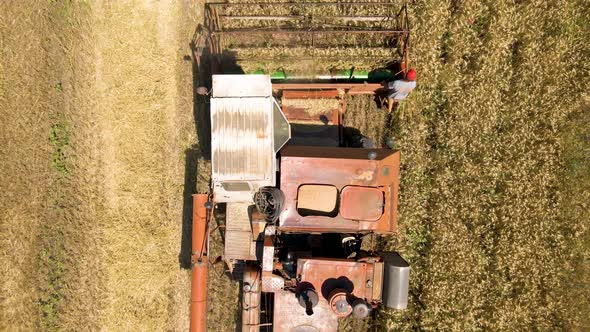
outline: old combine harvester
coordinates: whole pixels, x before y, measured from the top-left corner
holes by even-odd
[[[241,281],[242,331],[337,331],[339,318],[350,316],[365,320],[374,308],[383,305],[395,309],[404,309],[407,304],[409,265],[397,253],[377,253],[370,244],[361,246],[362,239],[396,232],[400,153],[389,148],[353,147],[342,122],[347,105],[347,96],[358,94],[378,94],[381,88],[380,80],[402,76],[407,68],[409,33],[406,8],[392,3],[340,3],[323,2],[264,4],[211,3],[206,5],[207,25],[194,42],[195,56],[199,61],[201,90],[210,92],[211,147],[212,171],[210,193],[194,195],[193,227],[191,331],[205,331],[206,325],[207,274],[209,234],[213,227],[213,206],[225,203],[224,244],[223,258],[229,271]],[[322,73],[318,61],[331,50],[353,48],[357,57],[349,60],[335,56],[337,64],[351,64],[348,68],[329,67]],[[265,58],[244,55],[256,47],[263,49],[275,48],[281,55],[265,68]],[[288,104],[291,99],[336,101],[327,108]],[[365,70],[361,61],[376,61],[370,54],[376,54],[393,63]],[[370,55],[356,46],[369,41]]]

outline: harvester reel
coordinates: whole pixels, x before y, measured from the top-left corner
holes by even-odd
[[[361,3],[329,1],[315,2],[278,2],[261,4],[229,2],[206,4],[205,21],[209,34],[206,40],[208,47],[214,55],[221,56],[227,51],[235,56],[235,60],[240,61],[245,68],[254,68],[261,62],[270,61],[279,67],[289,64],[296,60],[313,62],[321,59],[343,64],[357,63],[365,66],[369,63],[379,63],[384,67],[392,58],[398,58],[403,68],[407,67],[409,47],[409,26],[407,10],[405,3],[398,11],[398,3],[383,1]],[[258,49],[274,48],[277,53],[273,56],[265,55],[252,51]],[[363,56],[343,54],[337,50],[342,48],[355,49]]]

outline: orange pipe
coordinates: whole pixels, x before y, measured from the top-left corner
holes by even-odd
[[[193,265],[192,274],[191,299],[191,308],[190,331],[193,332],[205,332],[206,330],[207,293],[207,260],[205,255],[204,261]]]
[[[197,194],[193,196],[193,218],[192,241],[192,254],[191,258],[192,266],[191,291],[191,307],[190,332],[206,332],[207,290],[207,264],[208,264],[206,243],[207,239],[207,211],[205,204],[208,200],[208,194]]]
[[[207,212],[205,204],[208,200],[208,194],[194,194],[193,197],[193,210],[192,245],[192,254],[197,256],[206,255],[206,236],[207,216]]]

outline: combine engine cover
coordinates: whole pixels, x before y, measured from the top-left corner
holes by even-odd
[[[211,106],[211,128],[212,174],[213,190],[216,202],[251,202],[254,194],[260,187],[269,186],[276,186],[276,171],[277,167],[276,154],[290,138],[290,126],[277,103],[272,96],[272,87],[270,77],[266,75],[213,75]]]

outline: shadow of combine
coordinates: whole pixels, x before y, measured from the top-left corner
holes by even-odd
[[[193,193],[209,193],[210,185],[211,137],[210,112],[210,94],[212,86],[212,75],[217,73],[232,74],[244,74],[243,70],[237,63],[235,53],[226,51],[219,54],[213,53],[207,41],[208,32],[200,25],[196,28],[193,38],[189,44],[191,51],[191,55],[184,58],[192,63],[192,67],[193,116],[197,143],[184,151],[185,163],[183,201],[181,246],[178,257],[180,269],[191,269],[192,235]],[[225,206],[217,206],[214,211],[215,219],[217,223],[215,228],[219,233],[223,241],[224,237]],[[237,315],[238,320],[242,317],[240,311]],[[241,326],[241,321],[238,321],[237,326]],[[215,261],[215,257],[211,257],[211,261]]]
[[[197,88],[200,86],[208,87],[210,91],[212,74],[210,70],[211,66],[212,56],[209,48],[203,48],[199,51],[194,37],[190,44],[191,56],[186,56],[185,59],[191,61],[192,79],[193,107],[193,116],[197,141],[199,143],[193,145],[184,151],[185,157],[184,185],[183,198],[182,231],[181,246],[179,256],[179,264],[182,269],[191,269],[192,233],[192,216],[193,210],[192,195],[197,193],[198,173],[201,164],[210,160],[210,137],[211,133],[210,122],[209,96],[197,94]],[[195,38],[201,33],[201,26],[195,32]]]
[[[191,61],[193,104],[193,116],[197,143],[184,151],[185,157],[184,187],[183,196],[182,231],[181,246],[179,256],[179,264],[182,269],[191,269],[192,233],[192,215],[193,211],[192,200],[192,195],[204,189],[197,188],[199,171],[205,171],[206,165],[211,159],[210,151],[211,147],[210,142],[211,133],[210,122],[210,102],[209,95],[197,93],[197,87],[205,87],[207,91],[211,90],[214,57],[209,47],[205,47],[202,43],[204,36],[202,27],[198,26],[190,43],[191,55],[184,58]]]

